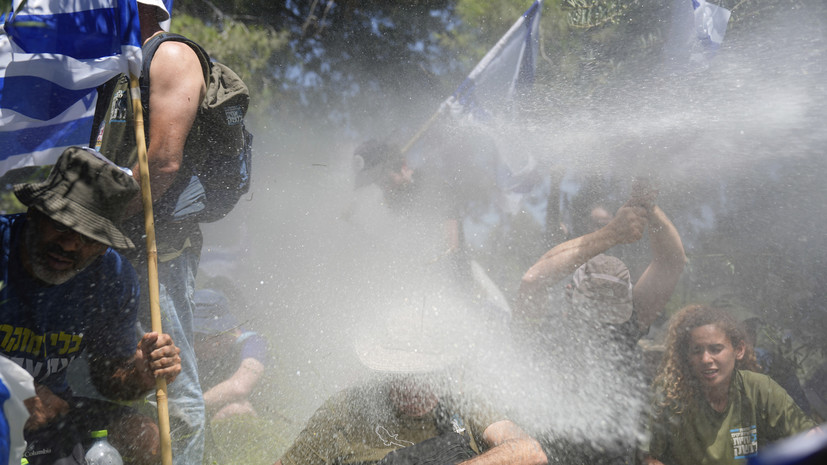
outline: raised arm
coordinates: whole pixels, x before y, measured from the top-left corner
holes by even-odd
[[[685,266],[686,257],[680,237],[675,227],[660,208],[655,205],[651,207],[648,215],[649,223],[648,229],[652,260],[634,287],[633,293],[634,305],[640,327],[645,330],[657,319],[670,299]]]
[[[538,317],[543,296],[548,288],[573,273],[579,267],[592,258],[616,245],[636,242],[641,238],[647,223],[645,207],[624,205],[607,225],[596,231],[557,245],[546,253],[523,275],[519,292],[516,315],[532,318]]]
[[[494,423],[487,427],[483,433],[483,440],[489,448],[484,453],[462,463],[466,465],[546,465],[548,460],[539,443],[514,423],[507,420],[503,420]]]

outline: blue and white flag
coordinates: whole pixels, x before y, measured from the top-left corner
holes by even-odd
[[[730,10],[706,2],[706,0],[691,0],[694,11],[694,19],[696,36],[699,42],[706,48],[710,50],[717,50],[720,46],[724,39],[729,18],[731,14]]]
[[[494,114],[506,112],[512,108],[515,95],[533,86],[535,65],[539,48],[539,29],[542,0],[537,0],[532,5],[482,59],[458,88],[443,104],[443,108],[447,107],[455,118],[467,118],[478,121],[488,121]]]
[[[14,0],[11,13],[0,16],[2,27],[0,31],[0,174],[25,166],[52,164],[68,145],[88,145],[96,101],[96,87],[123,72],[140,73],[141,40],[136,0],[28,0],[19,11],[15,11],[23,0]]]
[[[542,0],[536,0],[476,66],[453,94],[441,104],[441,112],[448,111],[455,120],[465,125],[483,125],[491,123],[499,118],[509,118],[515,115],[520,99],[533,87],[540,42],[539,30],[541,17]],[[537,164],[530,152],[519,149],[512,139],[501,141],[494,135],[494,142],[497,147],[495,165],[490,169],[501,192],[500,207],[512,214],[519,210],[525,197],[533,191],[541,180],[536,171]]]

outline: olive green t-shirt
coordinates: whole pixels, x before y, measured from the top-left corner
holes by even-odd
[[[667,465],[746,464],[749,457],[756,455],[759,449],[778,440],[814,428],[816,424],[795,403],[782,387],[766,375],[748,371],[735,370],[730,389],[728,404],[723,412],[717,412],[703,399],[699,399],[694,408],[688,409],[681,415],[671,415],[667,411],[653,422],[649,454]]]
[[[387,390],[383,388],[369,389],[359,387],[341,392],[332,397],[312,416],[307,425],[281,459],[283,465],[369,464],[379,461],[392,451],[415,444],[440,435],[444,426],[438,418],[437,411],[448,413],[448,422],[458,417],[461,425],[468,429],[476,444],[481,447],[482,434],[485,428],[496,421],[503,419],[484,409],[480,412],[470,412],[466,409],[453,411],[447,402],[441,402],[437,409],[422,417],[414,418],[397,414],[388,400]]]

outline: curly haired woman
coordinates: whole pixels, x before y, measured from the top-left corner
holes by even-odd
[[[768,377],[750,370],[758,370],[752,348],[747,342],[744,329],[726,311],[699,305],[692,305],[681,310],[673,316],[670,322],[666,351],[655,384],[656,400],[652,425],[652,439],[646,465],[743,464],[763,446],[788,436],[816,428],[816,424],[805,415],[783,388]]]

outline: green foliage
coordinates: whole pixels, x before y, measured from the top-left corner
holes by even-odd
[[[597,0],[564,0],[564,5],[568,11],[568,21],[571,26],[578,28],[593,28],[619,22],[626,11],[627,11],[638,2],[621,2]]]
[[[0,176],[0,214],[10,214],[22,212],[26,211],[26,206],[19,202],[13,192],[13,185],[28,182],[37,182],[46,178],[51,168],[50,166],[41,166],[39,167],[29,167],[10,171]]]
[[[279,86],[270,70],[270,65],[277,55],[284,54],[287,47],[287,31],[281,31],[262,25],[246,25],[241,22],[226,18],[220,29],[206,24],[200,19],[184,14],[176,14],[172,22],[171,31],[187,36],[203,46],[213,58],[225,64],[235,71],[248,85],[252,98],[250,113],[252,117],[259,116],[271,110],[274,103],[284,100],[278,91]]]
[[[25,206],[20,203],[14,195],[12,191],[3,189],[0,193],[0,214],[9,214],[14,213],[21,212],[25,210]]]
[[[274,54],[259,53],[257,57],[266,61],[266,72],[261,74],[261,86],[279,97],[275,113],[280,118],[302,119],[339,128],[351,126],[355,107],[368,114],[386,113],[401,101],[409,101],[440,84],[434,79],[445,62],[438,59],[443,50],[435,45],[434,32],[445,28],[445,15],[433,14],[452,3],[448,0],[422,0],[389,2],[377,0],[330,2],[274,2],[267,0],[225,1],[181,0],[176,2],[173,14],[173,30],[179,17],[187,15],[198,19],[207,27],[226,32],[228,22],[239,22],[252,29],[265,29],[278,40]],[[227,40],[248,40],[244,35],[228,36]],[[242,47],[238,56],[246,58],[248,52]],[[261,50],[275,45],[271,42]],[[266,103],[267,97],[258,100]]]

